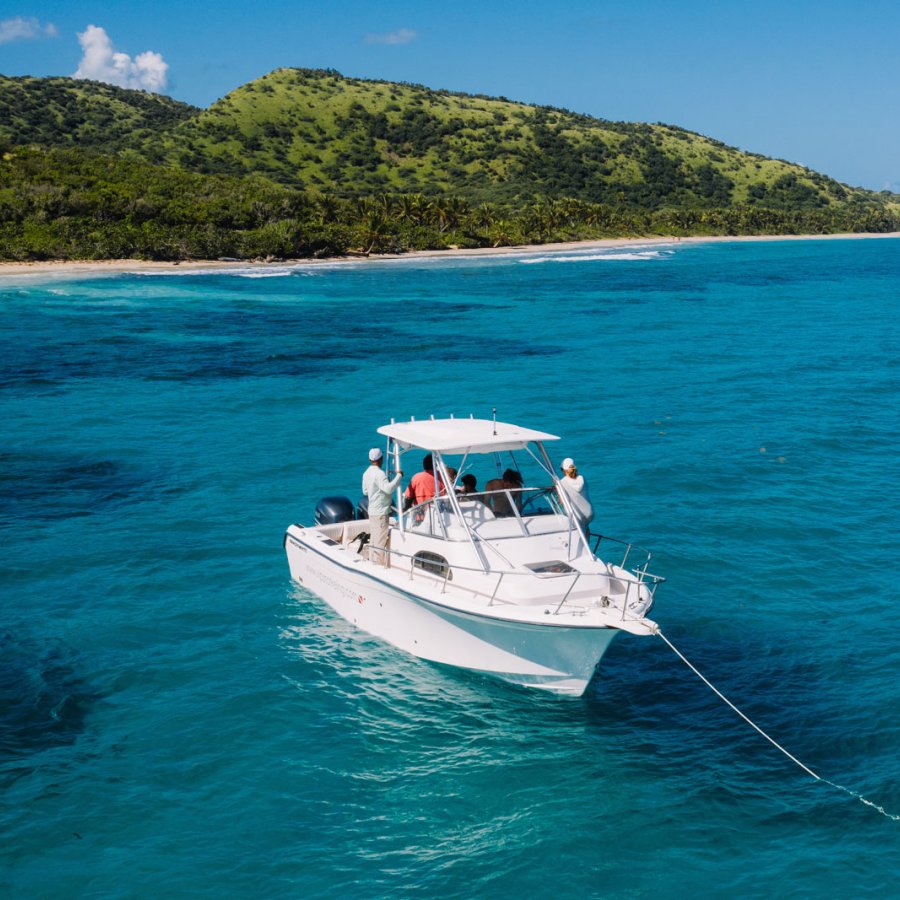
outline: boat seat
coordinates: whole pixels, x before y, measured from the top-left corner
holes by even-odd
[[[329,540],[340,542],[343,531],[343,523],[332,523],[316,527],[321,536]]]

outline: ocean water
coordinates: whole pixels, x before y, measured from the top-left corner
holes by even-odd
[[[685,897],[879,897],[900,895],[900,823],[804,771],[737,717],[659,639],[618,638],[583,699],[554,698],[411,658],[350,626],[289,580],[281,539],[289,522],[309,522],[319,496],[355,493],[376,428],[394,417],[492,414],[562,435],[558,453],[574,457],[590,483],[600,530],[653,548],[654,570],[667,577],[653,614],[670,640],[748,716],[813,772],[900,814],[900,653],[895,576],[900,566],[898,451],[900,447],[900,241],[888,239],[675,244],[614,251],[247,269],[229,273],[4,278],[0,283],[0,586],[0,895],[11,898],[132,897]]]

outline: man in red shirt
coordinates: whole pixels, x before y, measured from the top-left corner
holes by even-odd
[[[431,453],[424,457],[422,470],[412,477],[405,493],[405,508],[408,509],[435,497],[435,478],[433,468],[433,458]]]

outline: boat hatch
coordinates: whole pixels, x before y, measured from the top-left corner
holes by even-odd
[[[526,568],[539,575],[573,574],[579,571],[563,561],[554,561],[526,564]]]

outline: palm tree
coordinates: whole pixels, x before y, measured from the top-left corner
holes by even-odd
[[[495,220],[490,229],[490,239],[492,247],[509,246],[517,242],[515,235],[517,234],[513,223],[507,220]]]
[[[323,195],[318,200],[318,212],[321,225],[337,222],[341,215],[343,203],[332,195]]]
[[[376,249],[383,249],[385,240],[391,233],[388,220],[382,211],[372,207],[363,218],[361,224],[365,247],[364,252],[367,257]]]
[[[471,211],[470,205],[466,200],[459,198],[450,198],[447,202],[446,209],[449,228],[453,230],[459,228],[463,220],[470,215]]]
[[[420,193],[414,194],[404,194],[396,198],[395,213],[400,220],[418,226],[423,225],[427,220],[431,211],[431,201]]]
[[[396,202],[393,196],[383,193],[375,196],[372,200],[373,205],[381,211],[386,218],[393,218],[396,207]]]
[[[496,214],[493,208],[487,203],[483,203],[474,210],[471,215],[471,220],[474,227],[483,230],[483,236],[486,240],[490,233],[491,228],[496,220]]]

